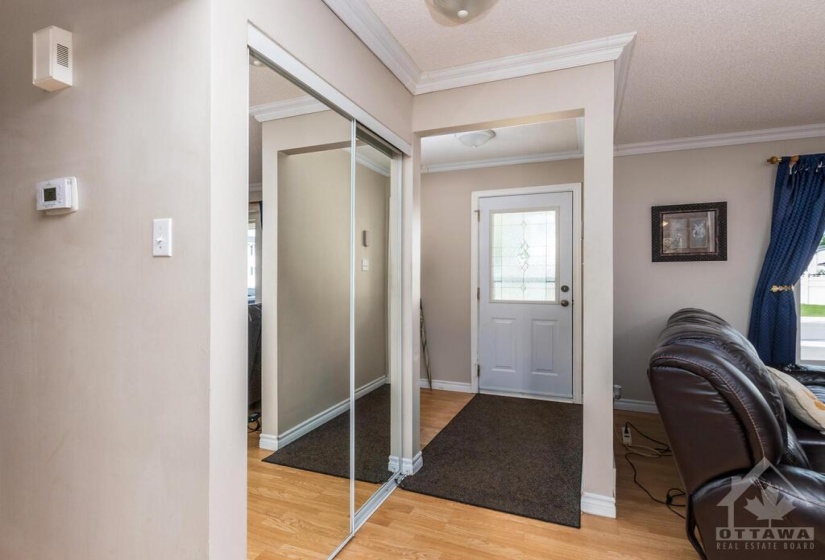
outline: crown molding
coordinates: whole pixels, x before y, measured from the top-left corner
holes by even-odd
[[[825,123],[819,124],[730,133],[639,143],[615,145],[614,157],[630,156],[666,152],[739,145],[755,143],[825,137]],[[422,173],[431,173],[520,164],[525,163],[539,163],[583,158],[583,146],[580,138],[580,150],[520,157],[494,158],[485,160],[467,161],[427,166],[422,166]]]
[[[584,153],[584,117],[577,117],[576,120],[576,126],[577,146],[580,153]]]
[[[402,46],[364,0],[324,0],[324,2],[349,29],[367,46],[410,92],[414,93],[421,74],[420,69]]]
[[[437,70],[422,72],[413,59],[364,0],[323,0],[328,7],[382,62],[411,93],[415,95],[581,66],[610,61],[616,61],[615,84],[615,122],[617,123],[621,110],[629,65],[636,33],[632,32],[543,50]]]
[[[444,69],[423,72],[414,92],[416,95],[460,87],[554,71],[598,63],[618,60],[627,46],[633,43],[636,33],[632,32],[588,41],[495,59]],[[627,66],[629,55],[622,65]]]
[[[621,114],[629,69],[635,42],[636,32],[626,35],[632,35],[632,38],[627,42],[619,56],[616,60],[614,72],[614,130],[617,128]]]
[[[325,104],[311,96],[307,95],[301,97],[293,98],[254,106],[250,107],[250,115],[254,117],[258,122],[263,122],[330,110]]]
[[[382,166],[368,159],[361,155],[356,152],[356,162],[361,165],[385,177],[390,177],[390,169]]]
[[[515,156],[454,162],[426,166],[421,165],[421,173],[433,173],[474,169],[533,163],[541,163],[574,159],[581,159],[584,154],[580,151],[570,151],[528,156]]]
[[[381,165],[367,158],[356,150],[355,159],[356,163],[361,165],[385,177],[390,177],[390,168]],[[351,154],[351,148],[344,148],[344,151]]]
[[[665,152],[728,146],[766,142],[821,137],[825,137],[825,123],[817,124],[748,131],[657,141],[616,145],[614,155],[618,157]]]

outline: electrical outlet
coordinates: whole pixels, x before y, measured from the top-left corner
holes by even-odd
[[[622,429],[622,441],[623,445],[629,446],[632,445],[632,438],[630,430],[628,426],[623,426]]]

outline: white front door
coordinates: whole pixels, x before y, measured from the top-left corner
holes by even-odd
[[[569,399],[573,399],[573,192],[482,197],[479,201],[479,386],[482,391],[496,392]]]

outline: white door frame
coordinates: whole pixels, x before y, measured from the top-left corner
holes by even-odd
[[[475,191],[471,193],[471,318],[471,367],[472,393],[479,393],[478,363],[479,329],[479,301],[478,297],[479,283],[479,198],[569,192],[573,192],[573,283],[573,403],[582,404],[582,311],[583,305],[582,270],[582,183],[570,183],[565,184],[491,190]],[[556,400],[570,402],[569,399],[542,397],[534,397],[544,400]]]

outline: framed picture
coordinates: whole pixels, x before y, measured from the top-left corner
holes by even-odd
[[[726,216],[727,202],[710,203],[658,206],[652,208],[652,262],[685,261],[727,261]]]

